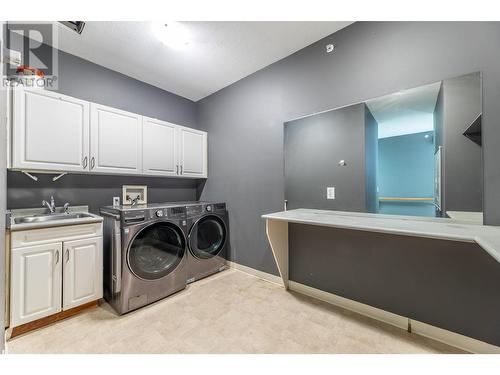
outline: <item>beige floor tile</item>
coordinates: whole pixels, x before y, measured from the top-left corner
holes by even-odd
[[[134,312],[121,316],[116,315],[108,304],[103,304],[98,308],[8,341],[8,353],[251,353],[459,353],[459,350],[354,313],[302,295],[286,291],[274,284],[263,281],[241,272],[229,270],[189,285],[184,291]]]

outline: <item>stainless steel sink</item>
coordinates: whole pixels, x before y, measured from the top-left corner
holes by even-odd
[[[71,213],[69,214],[53,214],[35,215],[31,216],[14,218],[14,223],[16,224],[37,223],[41,223],[51,221],[60,221],[65,220],[85,218],[89,218],[94,217],[90,214],[86,213]]]

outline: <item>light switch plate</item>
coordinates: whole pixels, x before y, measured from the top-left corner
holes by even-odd
[[[327,187],[327,199],[335,199],[335,187]]]

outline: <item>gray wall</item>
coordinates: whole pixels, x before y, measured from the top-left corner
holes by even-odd
[[[4,147],[6,144],[6,118],[7,114],[6,101],[6,91],[2,88],[0,88],[0,155],[0,353],[4,348],[4,332],[5,290],[4,276],[5,270],[5,217],[4,213],[6,208],[6,154],[4,151]],[[4,22],[0,22],[0,62],[3,52],[3,42]],[[3,82],[3,67],[0,67],[0,78]]]
[[[151,177],[101,175],[87,175],[69,174],[54,182],[51,180],[54,175],[38,174],[39,180],[36,182],[19,172],[8,171],[8,177],[7,200],[9,209],[33,207],[41,207],[42,199],[48,200],[53,195],[57,205],[62,206],[66,201],[73,205],[88,205],[91,212],[98,213],[101,206],[108,206],[112,204],[112,197],[117,196],[122,198],[122,185],[148,185],[148,202],[155,202],[195,200],[200,196],[197,190],[199,182],[193,179],[159,178]]]
[[[365,163],[364,154],[365,132],[365,104],[361,103],[356,105],[334,110],[286,123],[284,135],[285,195],[288,209],[308,208],[366,212],[365,189]],[[327,200],[327,187],[335,187],[335,200]],[[346,160],[347,166],[341,166],[337,164],[341,160]],[[240,248],[242,244],[235,243],[236,249]]]
[[[196,117],[196,104],[189,100],[144,83],[72,55],[59,51],[58,91],[71,96],[171,122],[191,127],[198,128]],[[100,205],[111,205],[113,196],[121,196],[121,186],[125,184],[149,185],[148,196],[150,201],[189,200],[196,199],[198,186],[203,182],[196,180],[179,180],[167,178],[83,175],[71,175],[65,176],[56,182],[52,182],[49,177],[39,174],[40,180],[35,182],[18,172],[8,172],[8,181],[7,208],[38,207],[42,200],[53,194],[58,205],[67,201],[72,204],[88,204],[93,212],[97,212]],[[53,136],[53,142],[57,145],[57,137]]]
[[[482,198],[483,191],[482,180],[482,147],[463,136],[463,132],[468,128],[481,112],[481,78],[479,73],[443,80],[442,86],[443,98],[443,136],[444,210],[471,211],[483,211]]]
[[[377,213],[379,208],[378,194],[377,189],[377,176],[378,154],[378,124],[367,106],[365,104],[365,117],[364,121],[365,129],[364,150],[365,154],[365,191],[366,211],[372,213]]]
[[[500,22],[358,22],[263,69],[204,99],[199,104],[199,122],[209,133],[209,177],[201,198],[227,201],[230,212],[233,246],[232,260],[263,271],[277,274],[277,269],[266,239],[264,221],[259,217],[263,214],[282,210],[284,197],[283,156],[283,123],[297,117],[362,101],[397,91],[477,71],[483,72],[484,199],[486,224],[500,224],[500,169],[498,165],[500,145],[500,65],[500,49],[491,47],[497,45],[500,37]],[[335,53],[325,54],[325,46],[328,42],[336,45]]]
[[[500,345],[500,297],[498,291],[500,280],[500,264],[476,244],[472,243],[424,238],[296,224],[289,224],[290,256],[289,274],[291,280],[404,316],[496,345]]]

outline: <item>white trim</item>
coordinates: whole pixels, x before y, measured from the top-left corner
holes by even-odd
[[[500,354],[500,347],[483,342],[466,336],[417,321],[380,309],[324,291],[299,283],[293,281],[289,281],[289,290],[306,295],[311,297],[331,304],[386,323],[402,329],[407,330],[410,323],[411,325],[411,333],[432,339],[443,343],[472,353],[483,354]],[[277,284],[283,288],[283,282],[280,277],[239,264],[231,261],[227,261],[227,265],[231,268],[269,282]]]
[[[230,261],[225,261],[228,267],[250,275],[271,283],[279,285],[280,287],[284,287],[281,277],[277,276],[261,271]]]
[[[500,354],[500,347],[477,340],[466,336],[443,329],[424,323],[413,320],[411,321],[412,332],[417,334],[458,348],[476,354]]]

